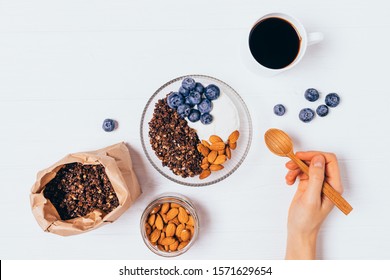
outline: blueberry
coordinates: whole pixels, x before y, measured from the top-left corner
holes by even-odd
[[[167,103],[169,107],[173,109],[177,109],[178,106],[184,103],[184,98],[180,93],[176,92],[172,92],[168,95],[167,99]]]
[[[181,105],[179,105],[177,109],[177,113],[183,118],[188,117],[188,116],[190,113],[191,109],[189,105],[183,104]]]
[[[338,106],[340,102],[340,98],[338,94],[334,93],[329,93],[325,98],[325,102],[327,106],[332,107],[334,107]]]
[[[190,103],[193,105],[199,104],[202,100],[202,94],[196,91],[192,91],[191,93],[190,91],[188,98]]]
[[[191,122],[195,122],[199,121],[199,120],[201,116],[201,112],[200,114],[199,110],[195,109],[191,109],[188,118]]]
[[[306,123],[311,121],[314,117],[315,116],[315,112],[311,109],[309,108],[305,108],[300,111],[299,116],[300,120]]]
[[[104,131],[109,132],[113,131],[114,130],[116,126],[116,122],[114,120],[110,119],[105,119],[103,122],[102,127]]]
[[[319,96],[319,92],[315,89],[314,88],[310,88],[306,90],[304,95],[307,100],[311,102],[313,102],[317,100],[318,100]]]
[[[211,101],[207,99],[203,99],[197,106],[199,111],[203,114],[211,112],[211,111],[213,107],[213,105]]]
[[[194,90],[200,93],[203,93],[204,91],[204,87],[201,83],[197,82],[196,83],[195,88]]]
[[[205,113],[201,115],[200,119],[202,124],[206,125],[211,123],[213,121],[213,117],[212,115],[208,113]]]
[[[321,116],[319,117],[323,117],[327,115],[328,115],[329,111],[329,110],[328,106],[324,105],[320,105],[316,110],[317,115]]]
[[[191,107],[192,109],[195,105],[194,104],[190,102],[189,97],[186,97],[185,100],[184,104],[185,104]]]
[[[286,111],[285,106],[281,104],[278,104],[274,106],[274,110],[273,108],[275,114],[279,116],[283,116],[284,115]]]
[[[212,100],[213,100],[217,99],[220,95],[220,90],[216,85],[210,84],[205,88],[204,93],[207,99]]]
[[[185,97],[187,97],[189,95],[190,91],[191,90],[186,89],[181,86],[179,89],[179,93],[183,95]]]
[[[193,90],[195,88],[196,84],[195,80],[189,77],[188,77],[184,79],[183,79],[182,83],[182,87],[187,90]]]

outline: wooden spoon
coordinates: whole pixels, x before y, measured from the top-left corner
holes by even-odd
[[[308,176],[309,168],[303,161],[296,157],[293,151],[293,144],[291,139],[284,131],[277,129],[272,128],[267,131],[264,136],[266,145],[270,151],[279,156],[288,157],[297,164],[302,171]],[[327,197],[347,216],[353,209],[349,203],[331,186],[325,181],[322,189],[322,193]]]

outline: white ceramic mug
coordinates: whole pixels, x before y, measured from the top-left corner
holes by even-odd
[[[251,52],[249,45],[249,36],[247,37],[245,50],[246,54],[246,61],[249,66],[253,71],[262,73],[268,75],[274,75],[292,68],[297,65],[304,55],[308,46],[321,42],[323,39],[323,34],[319,32],[307,33],[303,25],[295,18],[289,15],[281,13],[271,13],[263,16],[254,23],[250,30],[249,35],[252,30],[260,22],[266,19],[271,18],[280,18],[288,22],[296,31],[300,41],[299,51],[296,57],[290,64],[283,68],[278,69],[274,69],[266,67],[256,61]]]

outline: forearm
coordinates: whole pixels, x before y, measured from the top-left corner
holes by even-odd
[[[316,246],[317,234],[313,234],[309,236],[305,236],[301,234],[288,233],[287,242],[286,256],[286,260],[311,260],[315,259],[316,255]]]

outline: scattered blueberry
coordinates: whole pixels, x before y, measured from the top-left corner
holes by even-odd
[[[340,102],[340,98],[338,94],[334,93],[329,93],[325,98],[325,102],[327,106],[332,107],[334,107],[338,106]]]
[[[273,108],[275,114],[279,116],[283,116],[284,115],[286,111],[285,106],[281,104],[278,104],[274,106],[274,110]]]
[[[200,110],[195,109],[191,109],[188,118],[191,122],[196,122],[200,120],[201,114],[199,111]]]
[[[205,89],[204,93],[207,99],[212,100],[213,100],[217,99],[220,95],[220,90],[216,85],[210,84]]]
[[[190,113],[191,109],[192,108],[188,105],[184,104],[180,105],[179,105],[177,109],[177,113],[183,118],[188,117]]]
[[[184,89],[191,90],[195,89],[196,84],[195,80],[189,77],[188,77],[184,79],[183,78],[182,85],[182,86]]]
[[[317,100],[318,100],[319,96],[319,92],[315,89],[314,88],[310,88],[306,90],[304,95],[307,100],[311,102],[313,102]]]
[[[116,122],[114,120],[110,119],[105,119],[103,122],[103,123],[102,127],[104,131],[109,132],[113,131],[114,130],[116,126]]]
[[[180,93],[176,92],[172,92],[168,95],[167,99],[167,103],[170,108],[175,109],[180,105],[184,103],[184,98]]]
[[[213,121],[213,117],[212,115],[208,113],[205,113],[201,115],[200,119],[201,123],[205,125],[209,124]]]
[[[211,112],[211,111],[213,107],[213,106],[212,102],[208,99],[203,99],[197,106],[199,111],[203,114]]]
[[[312,109],[308,108],[305,108],[300,111],[299,116],[300,120],[306,123],[310,122],[313,119],[315,115],[315,113]]]
[[[317,107],[316,111],[317,115],[321,116],[319,117],[323,117],[327,115],[328,115],[329,111],[329,110],[328,106],[324,105],[321,105]]]
[[[200,103],[202,100],[202,94],[196,91],[192,91],[192,93],[191,91],[188,97],[189,101],[192,105],[196,105]]]
[[[203,93],[204,91],[204,87],[201,83],[197,82],[196,83],[195,88],[194,90],[200,93]]]
[[[179,93],[183,95],[185,97],[187,97],[189,94],[190,92],[191,91],[182,87],[179,88]]]

